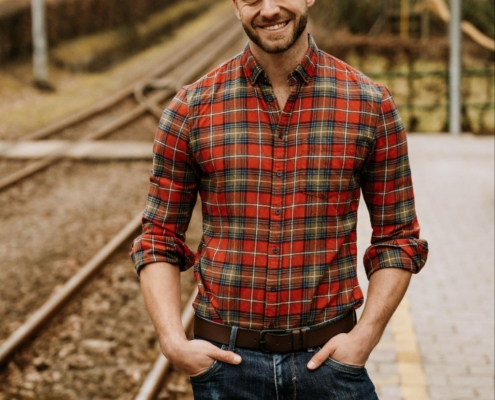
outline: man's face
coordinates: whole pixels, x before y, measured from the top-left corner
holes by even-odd
[[[234,0],[237,15],[242,24],[247,35],[256,45],[266,52],[272,54],[281,53],[291,48],[305,30],[306,28],[308,16],[308,9],[314,4],[314,0]]]

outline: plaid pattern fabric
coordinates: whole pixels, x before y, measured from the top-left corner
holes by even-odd
[[[199,290],[195,305],[197,314],[212,321],[254,329],[302,327],[320,323],[344,314],[360,306],[363,300],[356,273],[356,229],[358,205],[361,189],[370,212],[373,229],[372,243],[364,257],[368,276],[380,268],[395,267],[417,273],[426,262],[427,244],[419,236],[404,128],[389,91],[347,65],[318,49],[310,36],[310,47],[303,61],[289,77],[290,95],[284,110],[280,110],[270,83],[248,47],[239,55],[179,92],[162,117],[155,139],[153,168],[147,204],[143,219],[143,233],[135,240],[131,253],[137,270],[152,262],[165,261],[186,269],[194,265]],[[184,243],[185,233],[199,191],[202,202],[204,236],[198,251],[193,253]]]

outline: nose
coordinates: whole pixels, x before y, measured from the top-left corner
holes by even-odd
[[[274,17],[280,13],[280,8],[278,4],[278,0],[262,0],[262,6],[260,12],[261,16],[265,18],[270,19]]]

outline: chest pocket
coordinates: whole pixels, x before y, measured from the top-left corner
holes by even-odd
[[[297,144],[296,149],[297,167],[295,171],[295,191],[304,193],[309,196],[325,199],[340,198],[342,192],[354,189],[357,183],[354,177],[356,169],[360,167],[362,160],[358,153],[355,135],[349,135],[344,132],[334,131],[333,134],[315,134]]]

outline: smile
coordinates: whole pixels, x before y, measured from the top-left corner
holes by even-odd
[[[273,31],[281,29],[288,25],[288,22],[283,22],[275,25],[267,26],[261,28],[268,31]]]

